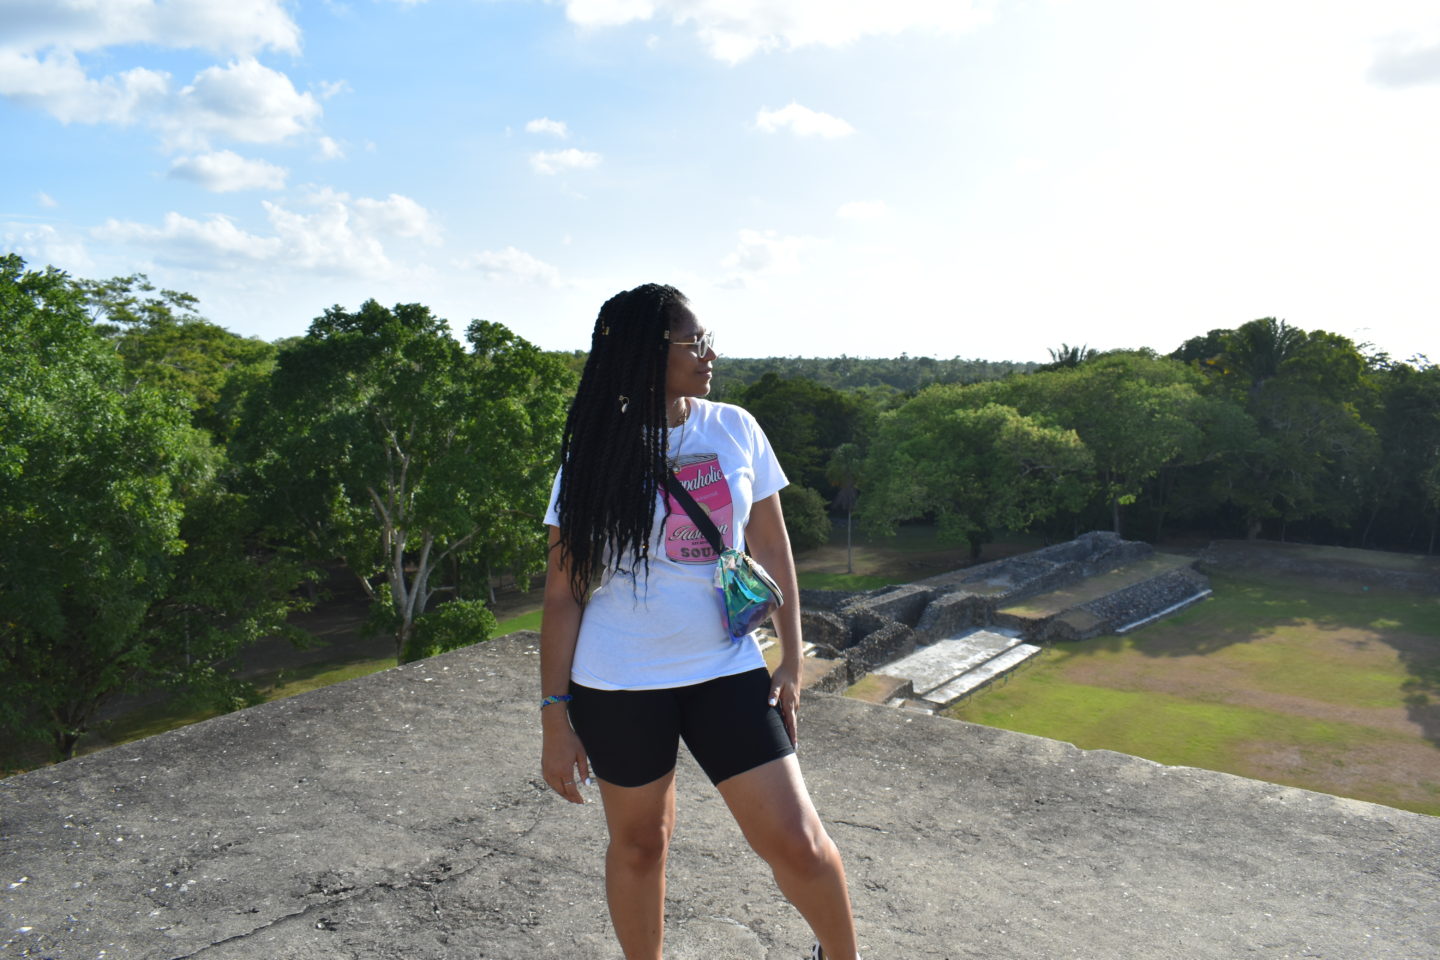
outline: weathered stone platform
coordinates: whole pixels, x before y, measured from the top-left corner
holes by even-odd
[[[958,636],[937,641],[883,667],[884,674],[910,681],[912,692],[904,697],[922,702],[934,709],[942,709],[1002,676],[1042,651],[1040,647],[1024,643],[1011,632],[993,630],[973,629]]]
[[[608,929],[602,883],[603,822],[599,804],[574,808],[549,794],[539,780],[534,635],[505,639],[265,705],[0,782],[0,954],[6,957],[321,960],[515,960],[619,957]],[[864,955],[875,960],[1176,960],[1319,958],[1327,960],[1431,960],[1440,955],[1440,819],[1195,769],[1163,767],[1134,758],[829,696],[811,694],[802,705],[800,755],[818,807],[847,860]],[[686,758],[679,775],[679,826],[672,853],[667,956],[676,960],[799,960],[811,940],[697,768]]]
[[[1078,640],[1133,629],[1203,599],[1210,594],[1207,578],[1195,569],[1195,558],[1156,554],[1148,543],[1123,540],[1114,533],[1093,531],[1070,541],[905,584],[864,591],[801,590],[804,635],[826,662],[843,663],[844,679],[854,685],[873,672],[915,681],[915,691],[932,693],[917,700],[898,695],[892,702],[931,709],[949,704],[1009,673],[1039,652],[1043,643]],[[967,639],[977,634],[1015,638],[978,657],[984,645]],[[946,678],[931,677],[939,669],[949,670]],[[949,664],[968,663],[952,671]]]

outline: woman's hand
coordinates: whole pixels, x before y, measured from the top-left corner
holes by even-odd
[[[779,707],[783,724],[793,746],[798,747],[798,730],[796,717],[800,695],[800,665],[783,662],[771,675],[770,694],[770,705]]]
[[[586,803],[579,790],[579,782],[588,782],[590,778],[587,756],[579,737],[567,723],[563,726],[546,724],[543,734],[542,759],[542,775],[546,783],[561,796],[572,803]],[[546,709],[558,709],[558,705]]]

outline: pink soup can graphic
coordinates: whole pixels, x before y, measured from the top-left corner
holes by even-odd
[[[733,504],[730,491],[716,454],[696,454],[679,457],[674,469],[677,479],[718,528],[725,546],[733,547]],[[674,562],[698,564],[714,563],[717,554],[681,505],[672,495],[667,494],[669,515],[665,525],[665,555]]]

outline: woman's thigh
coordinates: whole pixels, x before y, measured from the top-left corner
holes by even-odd
[[[693,756],[716,785],[754,768],[794,753],[778,709],[769,704],[771,677],[763,667],[739,674],[722,677],[675,691],[680,715],[680,732]]]
[[[791,754],[731,777],[716,786],[750,845],[768,859],[770,854],[791,855],[798,851],[823,849],[826,833],[806,789],[797,758]]]
[[[680,728],[680,717],[673,690],[599,690],[572,683],[570,690],[573,698],[569,705],[570,721],[585,748],[593,772],[600,780],[619,787],[634,788],[653,783],[674,770],[677,757]]]
[[[663,857],[675,824],[675,772],[673,767],[670,772],[653,781],[638,787],[622,787],[601,779],[600,789],[609,837],[629,847],[644,850],[655,857]]]

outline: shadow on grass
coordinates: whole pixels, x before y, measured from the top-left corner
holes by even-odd
[[[1248,571],[1243,573],[1212,573],[1213,597],[1129,636],[1108,635],[1076,645],[1076,650],[1116,652],[1131,649],[1145,656],[1158,658],[1212,655],[1235,645],[1252,643],[1289,629],[1324,633],[1348,632],[1353,635],[1339,640],[1358,649],[1380,643],[1393,649],[1406,675],[1400,689],[1408,718],[1418,726],[1425,741],[1440,748],[1440,598],[1388,589]]]

